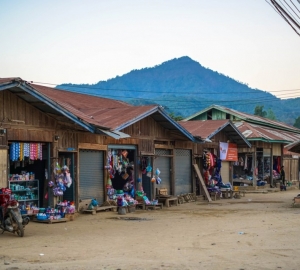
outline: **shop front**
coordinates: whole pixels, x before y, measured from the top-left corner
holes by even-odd
[[[192,161],[191,150],[187,149],[175,149],[175,195],[185,194],[187,193],[191,193],[193,189],[192,170]]]
[[[265,185],[274,186],[280,179],[280,173],[281,167],[283,163],[283,159],[281,155],[281,144],[273,144],[273,145],[266,143],[253,142],[253,147],[245,151],[242,151],[246,149],[239,149],[238,158],[237,162],[233,162],[233,184],[237,186],[267,186]]]
[[[8,187],[12,190],[13,198],[18,200],[22,209],[37,207],[48,207],[48,197],[48,190],[47,189],[48,185],[49,155],[49,143],[31,142],[9,141],[9,162]]]
[[[78,196],[80,201],[87,200],[96,199],[100,204],[105,200],[104,195],[104,151],[83,149],[80,149],[79,154],[79,192]]]

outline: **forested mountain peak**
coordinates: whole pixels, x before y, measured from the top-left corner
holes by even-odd
[[[63,84],[56,87],[63,89],[110,98],[122,100],[136,105],[151,104],[158,104],[164,107],[169,112],[175,115],[186,117],[213,104],[217,104],[244,112],[254,114],[254,108],[258,105],[264,105],[265,109],[271,109],[275,114],[278,120],[285,122],[292,125],[300,113],[299,99],[287,100],[282,100],[267,92],[260,90],[251,88],[244,84],[218,72],[204,67],[199,63],[187,56],[182,57],[172,59],[152,67],[148,67],[137,70],[133,70],[126,74],[90,85],[86,84]]]

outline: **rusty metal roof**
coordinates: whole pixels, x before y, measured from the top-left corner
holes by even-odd
[[[0,90],[5,90],[7,89],[35,107],[44,112],[52,115],[58,117],[64,116],[92,132],[97,129],[107,134],[108,131],[119,131],[112,135],[120,138],[121,130],[150,115],[155,121],[159,122],[162,126],[176,134],[184,135],[188,139],[194,141],[193,137],[188,131],[184,129],[175,121],[168,116],[158,105],[134,106],[124,102],[85,94],[81,94],[49,87],[29,83],[19,78],[8,78],[0,80]]]
[[[198,137],[202,139],[204,141],[209,141],[214,136],[221,131],[225,132],[232,142],[237,143],[239,146],[246,145],[251,148],[251,144],[248,141],[239,131],[235,126],[230,120],[194,120],[192,121],[179,121],[180,126],[181,125],[189,131],[194,137]]]
[[[236,122],[235,125],[244,136],[250,141],[259,140],[268,142],[289,143],[300,140],[300,134],[281,130],[276,129],[254,124],[242,121],[240,122]]]
[[[300,140],[298,140],[294,142],[285,146],[284,149],[285,154],[291,154],[291,155],[295,153],[299,154],[300,152]]]
[[[272,120],[262,117],[255,115],[249,114],[232,109],[223,106],[217,105],[212,105],[207,108],[194,114],[193,115],[186,118],[185,120],[190,120],[205,112],[206,112],[212,109],[220,110],[221,111],[232,115],[235,116],[241,120],[248,122],[259,124],[264,126],[268,126],[273,128],[292,131],[293,132],[300,133],[300,129],[278,121]]]
[[[21,79],[19,78],[12,77],[10,78],[0,78],[0,84],[9,83],[14,80],[17,79]]]

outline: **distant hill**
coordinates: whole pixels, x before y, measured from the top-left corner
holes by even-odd
[[[264,110],[272,109],[275,114],[277,120],[293,125],[295,120],[300,114],[300,98],[289,100],[282,100],[271,94],[261,90],[249,88],[246,84],[237,81],[229,77],[205,67],[187,56],[173,59],[156,66],[132,71],[126,74],[104,81],[100,81],[96,84],[63,84],[56,87],[71,91],[83,93],[115,99],[122,100],[135,105],[150,104],[158,104],[164,107],[168,112],[178,116],[186,117],[213,104],[221,105],[226,107],[253,114],[256,105],[264,105]]]

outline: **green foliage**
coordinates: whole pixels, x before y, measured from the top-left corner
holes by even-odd
[[[269,108],[267,114],[266,118],[270,119],[271,120],[276,120],[276,117],[274,113],[271,108]]]
[[[293,125],[294,127],[299,128],[300,128],[300,116],[295,119],[295,123]]]
[[[264,109],[264,105],[257,105],[254,110],[254,115],[261,116],[261,117],[265,117],[267,116],[267,112],[262,109]]]
[[[169,115],[172,119],[176,121],[180,121],[184,119],[182,116],[175,116],[175,115],[172,111]]]

